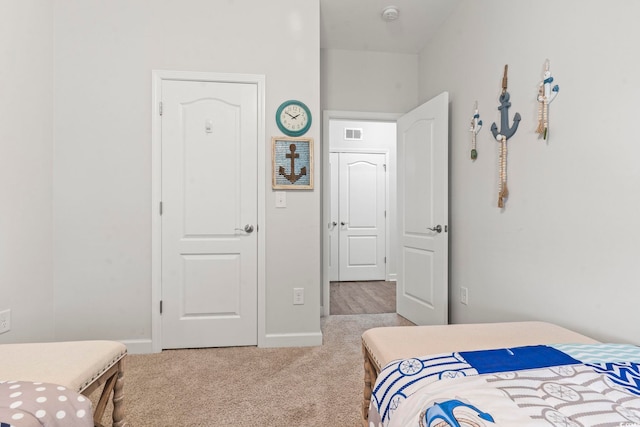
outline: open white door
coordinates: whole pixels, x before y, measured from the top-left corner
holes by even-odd
[[[448,99],[448,93],[444,92],[400,118],[397,127],[397,146],[398,164],[397,177],[398,189],[397,193],[399,236],[397,296],[397,313],[419,325],[448,324]]]

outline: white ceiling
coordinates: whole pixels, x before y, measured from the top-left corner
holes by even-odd
[[[461,0],[320,0],[321,40],[321,48],[333,49],[361,50],[418,54],[440,26]],[[399,9],[399,19],[386,23],[381,17],[383,8],[393,5]]]

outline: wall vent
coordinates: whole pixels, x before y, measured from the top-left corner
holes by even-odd
[[[363,130],[362,128],[345,128],[344,131],[344,139],[347,140],[362,140]]]

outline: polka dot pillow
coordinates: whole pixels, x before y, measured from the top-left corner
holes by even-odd
[[[0,427],[93,427],[91,404],[90,400],[76,392],[55,384],[14,381],[0,381]]]

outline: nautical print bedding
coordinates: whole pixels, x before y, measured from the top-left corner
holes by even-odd
[[[554,344],[501,349],[447,353],[395,361],[386,366],[378,375],[372,396],[368,419],[370,427],[381,427],[552,426],[574,427],[613,426],[640,426],[640,347],[622,344]]]
[[[90,400],[84,396],[76,392],[55,384],[18,381],[0,381],[0,427],[94,427]]]

